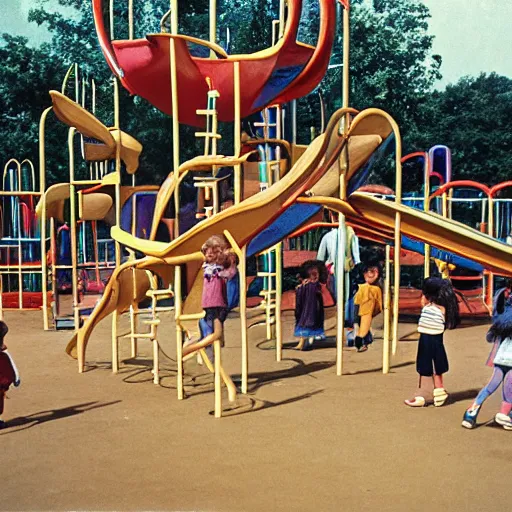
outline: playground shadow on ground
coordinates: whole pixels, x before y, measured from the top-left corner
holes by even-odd
[[[260,399],[246,395],[239,395],[235,403],[227,406],[223,407],[222,414],[223,417],[236,416],[244,414],[256,412],[279,406],[290,404],[310,398],[318,394],[323,393],[323,390],[315,390],[317,391],[310,392],[283,400],[274,402],[272,401]],[[209,414],[214,415],[213,409]]]
[[[4,428],[0,432],[0,436],[22,431],[47,422],[65,418],[73,416],[96,409],[114,405],[121,402],[120,400],[109,402],[89,402],[76,405],[59,409],[43,411],[26,416],[22,416],[9,420]]]

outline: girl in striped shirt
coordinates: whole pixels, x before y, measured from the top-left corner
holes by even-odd
[[[459,314],[457,298],[449,281],[439,278],[429,278],[424,281],[422,300],[422,310],[418,325],[418,331],[420,335],[416,364],[417,371],[419,375],[419,389],[413,398],[405,401],[406,406],[419,407],[425,406],[433,385],[433,401],[435,406],[442,406],[448,397],[443,381],[443,376],[449,369],[448,361],[443,342],[443,334],[446,328],[451,329],[455,328],[459,322]]]

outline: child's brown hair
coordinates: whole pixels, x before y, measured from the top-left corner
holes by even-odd
[[[210,237],[206,240],[206,242],[202,245],[201,250],[202,254],[206,254],[206,251],[210,248],[220,248],[221,250],[225,250],[227,246],[227,244],[226,240],[223,236],[219,235],[214,235]]]

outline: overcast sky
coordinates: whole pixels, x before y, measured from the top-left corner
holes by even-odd
[[[512,59],[509,54],[512,47],[512,0],[483,0],[476,2],[472,0],[422,0],[431,9],[430,32],[435,35],[434,51],[443,57],[442,75],[443,79],[439,86],[443,86],[465,75],[476,75],[483,71],[488,72],[494,71],[512,78]],[[28,10],[35,2],[31,0],[0,0],[0,33],[7,32],[28,36],[34,45],[48,37],[45,30],[26,22]],[[58,2],[55,0],[48,0],[50,4]]]

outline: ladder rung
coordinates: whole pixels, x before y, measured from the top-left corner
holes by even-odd
[[[211,138],[220,139],[222,138],[221,135],[215,133],[205,132],[195,132],[195,137],[206,137]]]
[[[124,338],[128,338],[133,339],[131,338],[148,339],[153,339],[155,336],[153,334],[149,333],[136,333],[132,334],[129,334],[122,337]]]
[[[158,319],[154,319],[150,320],[146,320],[142,322],[146,325],[154,325],[156,326],[160,324],[160,320]]]
[[[184,314],[180,315],[177,319],[178,321],[197,320],[199,320],[205,317],[205,313],[203,311],[202,313],[190,314]]]
[[[196,110],[196,112],[197,115],[213,115],[217,114],[217,111],[214,109],[200,109]]]
[[[173,311],[176,309],[172,306],[164,306],[158,307],[158,305],[155,309],[155,312],[168,312]]]
[[[277,274],[274,272],[258,272],[257,275],[259,277],[266,277],[264,276],[276,277]]]

